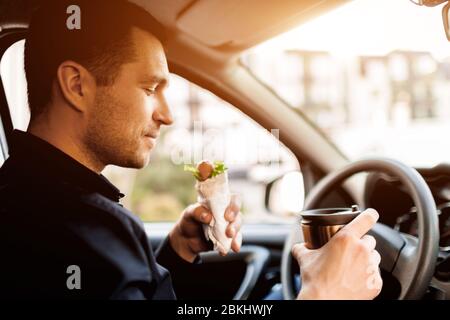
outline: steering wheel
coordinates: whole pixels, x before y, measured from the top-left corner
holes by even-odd
[[[246,271],[239,288],[232,298],[234,300],[247,300],[256,285],[259,278],[260,278],[269,262],[270,258],[270,251],[264,247],[248,245],[244,245],[238,253],[230,253],[225,256],[220,256],[216,251],[205,252],[200,254],[204,264],[221,262],[220,263],[235,261],[244,261],[246,265]]]
[[[420,299],[426,291],[434,273],[438,251],[439,232],[437,212],[435,202],[428,186],[420,174],[414,169],[395,160],[382,158],[373,158],[354,162],[324,177],[310,192],[305,202],[305,210],[317,208],[324,196],[348,178],[357,173],[372,171],[393,175],[398,178],[406,188],[408,193],[412,198],[417,209],[418,231],[418,238],[399,232],[378,222],[369,233],[375,237],[377,241],[376,249],[382,257],[380,267],[394,276],[400,284],[401,290],[398,299]],[[300,227],[297,223],[285,242],[282,256],[281,269],[281,276],[284,299],[289,300],[295,299],[297,295],[294,289],[294,277],[292,273],[292,260],[291,249],[294,244],[303,241]]]

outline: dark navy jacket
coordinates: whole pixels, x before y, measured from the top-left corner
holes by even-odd
[[[15,130],[10,143],[10,156],[0,169],[0,298],[77,298],[124,299],[174,299],[178,287],[183,287],[183,279],[196,277],[197,264],[188,263],[176,254],[166,238],[155,254],[145,232],[141,221],[118,202],[123,194],[102,175],[98,175],[50,144],[28,133]],[[70,266],[78,267],[80,289],[73,288],[73,278],[69,279],[74,273]]]

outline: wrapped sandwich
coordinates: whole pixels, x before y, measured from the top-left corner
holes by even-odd
[[[228,223],[225,219],[225,210],[229,205],[231,198],[228,182],[227,169],[223,162],[216,162],[212,163],[208,161],[202,161],[195,167],[185,166],[185,170],[191,172],[197,180],[195,187],[198,195],[198,201],[212,212],[213,217],[209,225],[204,226],[205,238],[212,241],[215,250],[224,255],[230,250],[232,239],[226,236],[225,232]]]

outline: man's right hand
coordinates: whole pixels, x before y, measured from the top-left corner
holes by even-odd
[[[351,299],[373,299],[381,292],[382,282],[379,270],[379,264],[381,260],[379,253],[375,250],[376,240],[371,236],[366,234],[378,220],[379,214],[373,209],[367,209],[332,237],[329,242],[319,249],[313,250],[308,249],[304,243],[294,245],[292,253],[299,263],[301,269],[302,287],[297,299],[340,299],[344,300]]]

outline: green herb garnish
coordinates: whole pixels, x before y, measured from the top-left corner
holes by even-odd
[[[214,163],[214,167],[213,171],[211,175],[211,177],[214,177],[223,173],[228,169],[223,162],[219,161],[215,161]]]
[[[199,171],[196,167],[189,165],[184,165],[184,171],[191,172],[196,179],[199,180],[200,180],[200,175]]]
[[[228,169],[222,161],[215,161],[213,170],[209,178],[215,177],[223,173]],[[189,165],[184,165],[184,171],[186,171],[192,173],[195,178],[199,181],[201,181],[200,173],[198,169],[196,167]]]

